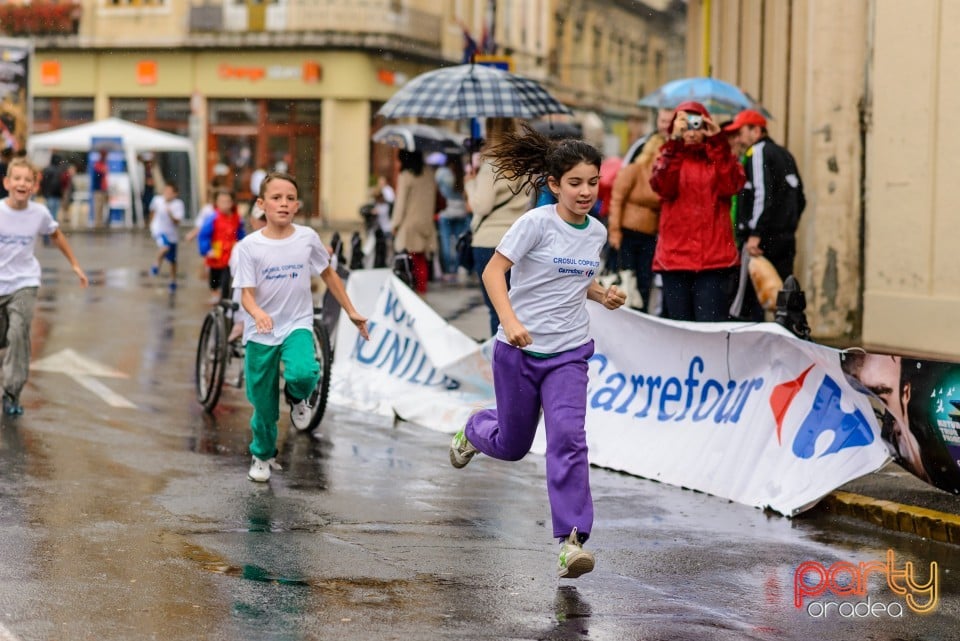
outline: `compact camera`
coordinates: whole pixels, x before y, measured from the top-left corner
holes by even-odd
[[[698,114],[688,114],[687,117],[687,121],[688,129],[693,130],[698,130],[702,128],[704,124],[703,116]]]

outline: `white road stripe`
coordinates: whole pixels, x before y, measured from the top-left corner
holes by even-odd
[[[106,386],[102,383],[94,378],[89,376],[75,374],[70,376],[77,382],[91,392],[99,397],[111,407],[136,409],[136,405],[132,403]]]

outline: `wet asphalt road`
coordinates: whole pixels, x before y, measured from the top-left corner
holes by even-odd
[[[154,249],[146,235],[72,235],[70,239],[95,284],[81,291],[56,250],[40,249],[46,276],[34,328],[35,359],[48,359],[44,371],[34,371],[23,396],[26,415],[3,421],[0,438],[0,639],[44,640],[313,639],[718,639],[957,639],[960,619],[959,548],[818,516],[787,519],[704,495],[594,468],[591,474],[597,517],[590,545],[599,559],[596,571],[572,582],[555,579],[557,544],[551,540],[542,458],[511,464],[480,457],[460,472],[449,467],[446,435],[332,407],[314,435],[287,433],[287,418],[281,418],[281,462],[285,468],[266,487],[246,480],[249,406],[241,390],[227,388],[213,417],[202,414],[193,396],[194,349],[208,295],[190,247],[183,247],[184,273],[176,294],[145,274]],[[868,583],[871,604],[900,605],[902,616],[844,617],[834,609],[825,619],[793,606],[794,571],[804,561],[864,563],[884,559],[889,549],[926,581],[932,560],[938,562],[939,605],[931,615],[914,614],[877,576]],[[91,360],[115,371],[113,378],[91,370]],[[89,361],[68,367],[67,348]],[[865,602],[826,595],[808,601]]]

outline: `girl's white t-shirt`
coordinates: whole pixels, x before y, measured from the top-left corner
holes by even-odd
[[[529,211],[516,220],[495,249],[512,262],[509,297],[517,318],[529,332],[534,342],[524,350],[544,354],[559,353],[582,346],[589,341],[589,317],[586,307],[586,293],[600,271],[600,254],[608,235],[600,222],[587,215],[585,228],[577,228],[561,219],[553,203]],[[502,326],[498,329],[497,340],[507,342]]]
[[[53,233],[59,226],[50,213],[46,206],[29,200],[26,209],[18,210],[11,208],[3,198],[0,202],[0,295],[4,296],[26,287],[39,287],[41,280],[41,266],[35,255],[35,244],[37,236]]]
[[[243,342],[251,341],[267,345],[279,345],[292,331],[303,328],[312,331],[314,306],[311,288],[311,275],[320,275],[330,264],[330,256],[317,233],[312,228],[293,224],[294,233],[283,239],[272,239],[263,235],[263,229],[250,234],[234,247],[237,259],[234,275],[233,286],[238,289],[253,288],[255,301],[273,320],[273,331],[269,334],[258,333],[254,322],[245,322]]]

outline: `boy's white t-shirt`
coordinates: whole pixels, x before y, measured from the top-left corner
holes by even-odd
[[[26,287],[39,287],[41,280],[41,266],[35,255],[35,244],[37,236],[53,233],[59,226],[50,213],[46,206],[29,200],[26,209],[16,210],[8,205],[6,199],[1,199],[0,204],[0,295],[6,296]]]
[[[512,262],[509,297],[516,316],[531,335],[533,343],[524,350],[544,354],[559,353],[582,346],[589,341],[589,317],[586,307],[586,292],[600,271],[600,253],[608,236],[601,222],[587,215],[585,228],[579,229],[561,219],[553,203],[529,211],[516,220],[495,249]],[[507,342],[502,326],[498,329],[497,340]]]
[[[154,212],[150,227],[151,234],[155,237],[162,235],[171,243],[178,243],[178,225],[185,215],[184,203],[178,198],[168,201],[161,195],[156,195],[151,201],[149,210]]]
[[[252,233],[234,247],[237,258],[233,286],[238,289],[253,287],[255,302],[273,319],[273,331],[269,334],[258,333],[254,322],[245,323],[243,342],[252,341],[267,345],[279,345],[292,331],[303,328],[312,331],[314,306],[310,277],[322,273],[330,264],[330,256],[315,230],[293,223],[294,233],[285,239],[272,239],[263,235],[263,230]]]

